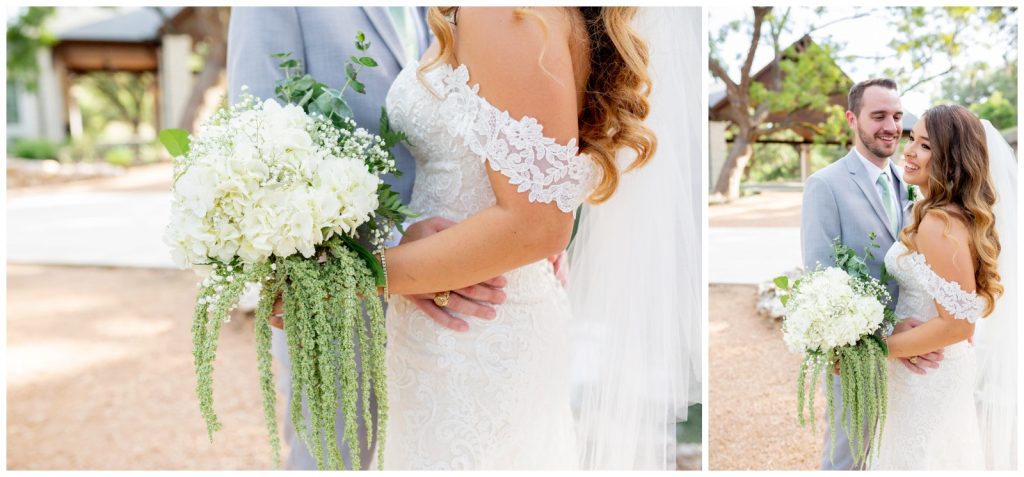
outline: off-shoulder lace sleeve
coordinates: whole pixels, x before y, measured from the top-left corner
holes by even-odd
[[[971,323],[976,322],[981,316],[985,307],[984,300],[975,293],[963,290],[957,282],[949,281],[936,274],[928,264],[923,254],[916,252],[909,257],[911,270],[926,291],[933,299],[950,313],[955,319],[964,319]]]
[[[454,137],[461,138],[469,150],[487,162],[493,170],[501,172],[521,192],[527,192],[530,202],[554,203],[564,212],[571,212],[585,200],[596,183],[596,168],[588,156],[579,154],[575,138],[565,145],[558,144],[553,138],[544,136],[543,127],[536,119],[526,116],[518,120],[512,118],[507,111],[500,110],[478,95],[479,85],[468,86],[468,71],[463,64],[445,77],[442,110],[442,116],[447,122],[447,128]]]

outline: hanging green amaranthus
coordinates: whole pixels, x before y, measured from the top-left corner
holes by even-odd
[[[280,446],[276,416],[276,394],[273,383],[270,348],[271,331],[269,322],[275,300],[280,295],[283,301],[288,348],[291,360],[292,388],[290,416],[297,433],[311,451],[321,469],[343,469],[343,462],[334,430],[339,398],[346,431],[343,438],[352,458],[352,468],[359,468],[361,447],[358,436],[357,399],[362,403],[362,417],[368,429],[366,446],[377,441],[378,464],[383,465],[384,426],[387,418],[387,398],[384,345],[386,337],[383,306],[378,298],[374,273],[359,254],[351,250],[339,239],[331,239],[322,249],[323,263],[294,255],[246,270],[229,265],[217,265],[201,287],[193,325],[194,355],[197,377],[197,392],[210,439],[221,426],[212,408],[212,374],[220,328],[249,281],[261,283],[262,287],[256,311],[257,360],[264,412],[276,467],[280,465]],[[307,398],[310,416],[308,427],[302,412],[303,395]],[[378,402],[377,421],[373,419],[370,408],[372,398]],[[356,346],[362,351],[362,373],[356,356]],[[364,304],[368,321],[363,320]]]

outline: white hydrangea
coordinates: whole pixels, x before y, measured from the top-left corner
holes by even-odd
[[[862,336],[873,333],[878,329],[884,319],[884,307],[876,298],[865,291],[843,270],[836,268],[825,268],[803,277],[785,306],[786,314],[783,324],[783,338],[789,350],[797,353],[810,352],[823,352],[833,348],[856,343]]]
[[[188,155],[175,159],[176,180],[173,186],[171,220],[166,230],[165,241],[171,247],[174,261],[184,269],[215,260],[229,262],[237,257],[250,264],[267,260],[272,254],[282,257],[298,253],[309,259],[315,252],[315,247],[336,234],[352,235],[359,226],[369,220],[378,206],[377,188],[382,180],[368,168],[363,148],[345,148],[338,140],[353,135],[346,131],[340,131],[324,119],[311,117],[295,105],[281,105],[271,99],[260,103],[247,96],[239,105],[219,112],[204,123],[201,136],[193,139]],[[357,130],[358,137],[376,137],[362,130]]]

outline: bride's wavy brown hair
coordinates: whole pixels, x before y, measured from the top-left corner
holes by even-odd
[[[648,99],[653,84],[647,71],[649,56],[647,45],[630,25],[637,8],[631,7],[579,7],[589,42],[590,73],[587,81],[583,108],[578,119],[580,151],[589,155],[603,171],[602,179],[589,198],[590,203],[597,204],[608,200],[617,189],[620,172],[615,160],[616,153],[624,147],[632,148],[637,154],[636,159],[622,172],[628,172],[644,165],[650,160],[657,146],[655,134],[643,122],[650,110]],[[454,56],[453,47],[454,38],[452,26],[459,7],[431,7],[428,12],[427,21],[440,46],[440,54],[419,68],[421,80],[424,72],[442,63],[450,63]],[[547,27],[542,16],[525,8],[515,10],[517,14],[530,16],[540,21],[546,35]]]
[[[984,128],[979,119],[966,108],[956,105],[939,105],[928,110],[922,115],[931,148],[927,189],[929,194],[916,203],[913,210],[913,224],[900,232],[900,241],[910,249],[914,249],[909,237],[917,232],[923,218],[931,211],[945,221],[947,238],[954,217],[966,224],[972,246],[971,250],[975,268],[976,293],[986,301],[984,316],[991,314],[996,300],[1004,291],[996,264],[1001,247],[995,225],[993,206],[997,199],[989,172],[989,160]]]

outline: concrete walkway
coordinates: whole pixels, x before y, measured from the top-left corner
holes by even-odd
[[[708,244],[709,284],[757,284],[771,279],[802,264],[799,227],[745,227],[741,228],[725,227],[708,228]]]
[[[168,248],[161,240],[169,216],[170,206],[170,194],[157,192],[60,192],[43,195],[28,195],[9,199],[7,209],[7,260],[12,263],[111,266],[163,268],[173,267]]]
[[[135,169],[121,177],[9,190],[7,194],[7,259],[9,263],[61,265],[74,265],[173,268],[168,247],[161,242],[170,211],[170,164],[159,164]]]

